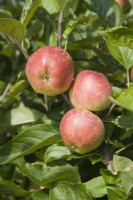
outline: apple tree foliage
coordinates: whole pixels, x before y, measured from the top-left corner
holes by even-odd
[[[130,8],[125,11],[113,0],[27,0],[1,0],[0,3],[0,200],[7,200],[93,200],[97,199],[106,200],[133,200],[133,83],[130,77],[130,72],[133,65],[133,1],[130,0]],[[71,109],[68,95],[68,91],[64,94],[52,97],[48,97],[35,93],[27,81],[25,74],[25,66],[29,56],[40,47],[47,45],[57,46],[59,36],[62,36],[62,47],[68,51],[74,60],[75,70],[75,75],[85,69],[89,69],[101,72],[106,75],[112,86],[113,90],[113,97],[110,99],[112,103],[108,109],[95,113],[103,120],[106,130],[105,139],[101,146],[90,153],[83,155],[79,155],[70,151],[63,143],[59,131],[59,124],[64,114]],[[59,17],[62,10],[63,12],[63,18]]]

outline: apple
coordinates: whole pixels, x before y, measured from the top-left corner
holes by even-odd
[[[73,83],[69,93],[70,100],[73,105],[75,108],[79,108],[86,109],[92,111],[100,111],[105,109],[109,106],[111,102],[110,101],[109,96],[112,96],[112,89],[111,85],[108,80],[105,76],[104,74],[96,72],[89,70],[84,70],[80,72],[75,79],[74,83]]]
[[[105,129],[102,121],[99,117],[90,111],[83,109],[71,109],[64,115],[60,123],[60,131],[62,139],[65,145],[71,150],[77,153],[81,154],[85,154],[90,152],[98,147],[102,142],[104,138]]]
[[[129,1],[127,0],[115,0],[120,6],[123,10],[127,10],[130,6]]]
[[[73,61],[70,55],[66,51],[61,48],[52,46],[44,46],[35,51],[30,57],[26,65],[26,75],[29,82],[34,90],[38,93],[44,94],[48,96],[54,96],[62,93],[66,91],[70,86],[71,85],[74,73],[74,66]]]
[[[131,67],[130,76],[130,77],[133,82],[133,67]]]

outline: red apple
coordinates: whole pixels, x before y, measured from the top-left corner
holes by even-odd
[[[127,0],[115,0],[120,6],[123,10],[127,10],[130,6],[129,1]]]
[[[130,76],[132,82],[133,80],[133,67],[131,67]]]
[[[110,104],[109,96],[112,96],[112,89],[111,85],[108,80],[105,76],[104,74],[95,72],[90,70],[82,70],[77,76],[70,90],[70,92],[69,94],[71,102],[75,108],[79,108],[86,109],[92,111],[100,111],[106,109]]]
[[[70,86],[73,78],[74,72],[74,66],[73,61],[70,55],[64,50],[58,47],[50,46],[44,46],[35,51],[30,57],[26,65],[26,72],[27,78],[33,89],[38,93],[44,94],[48,96],[52,96],[60,94],[66,91]]]
[[[103,123],[99,117],[91,112],[84,109],[73,109],[69,111],[63,116],[63,117],[60,124],[60,131],[64,144],[71,150],[75,152],[80,154],[84,154],[90,152],[98,147],[102,142],[104,138],[104,133],[105,131]]]

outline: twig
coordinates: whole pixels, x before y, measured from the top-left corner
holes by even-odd
[[[127,87],[131,86],[130,85],[129,74],[129,70],[127,68],[127,75],[126,73],[127,77]]]
[[[19,58],[20,54],[18,54],[17,57],[16,58],[16,62],[14,64],[12,72],[8,83],[7,84],[7,85],[3,93],[0,97],[0,101],[1,103],[4,99],[6,95],[9,91],[11,88],[13,81],[14,83],[15,78],[15,74],[16,68]],[[19,52],[17,51],[19,53],[20,51]]]
[[[117,154],[118,154],[130,147],[133,146],[133,143],[129,144],[115,152]]]
[[[49,109],[47,96],[45,94],[44,97],[44,101],[43,106],[45,107],[47,114],[49,110]]]
[[[62,94],[62,95],[64,99],[68,104],[70,107],[71,108],[73,108],[73,106],[70,101],[65,94]]]
[[[61,47],[62,47],[62,25],[63,17],[63,13],[64,9],[62,7],[60,10],[58,22],[58,28],[57,32],[58,42],[58,46]]]
[[[29,58],[29,57],[24,51],[20,45],[19,43],[18,43],[9,36],[7,35],[5,35],[6,38],[19,50],[24,56],[27,61]]]
[[[108,143],[104,143],[103,146],[103,147],[102,151],[105,162],[106,165],[108,170],[113,171],[114,171],[113,163],[112,159],[112,155],[111,151],[110,146]]]
[[[121,103],[115,99],[113,97],[109,96],[110,101],[114,104],[112,106],[113,108],[116,104],[117,105],[127,110],[132,111],[133,111],[133,109],[128,108],[127,106]]]

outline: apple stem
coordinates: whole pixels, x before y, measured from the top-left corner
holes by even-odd
[[[63,17],[63,13],[64,9],[61,7],[59,15],[58,24],[58,29],[57,33],[58,41],[58,45],[61,49],[62,45],[62,25]]]
[[[64,47],[65,51],[67,48],[68,40],[66,40],[65,43],[65,49]]]
[[[44,104],[43,104],[45,108],[47,113],[48,113],[49,109],[48,104],[48,100],[46,95],[44,95]]]
[[[130,85],[129,76],[129,70],[127,68],[127,87],[131,86]]]

